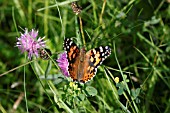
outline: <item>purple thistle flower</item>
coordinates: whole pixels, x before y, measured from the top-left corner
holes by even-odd
[[[61,53],[59,58],[57,59],[59,60],[55,60],[58,62],[58,66],[59,66],[63,74],[68,77],[69,76],[68,69],[68,63],[67,56],[66,52],[62,53]]]
[[[25,29],[25,33],[23,35],[21,32],[21,35],[18,39],[17,37],[17,41],[16,46],[20,49],[22,53],[26,51],[28,52],[28,58],[31,59],[34,54],[37,58],[38,56],[38,52],[40,48],[44,48],[45,46],[46,41],[44,41],[44,38],[46,37],[41,38],[40,36],[37,41],[38,33],[39,32],[33,29],[29,32],[28,33],[28,29]]]

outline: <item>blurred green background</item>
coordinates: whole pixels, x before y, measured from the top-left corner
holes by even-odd
[[[64,90],[63,87],[68,87],[69,83],[67,82],[56,82],[57,76],[61,75],[59,70],[53,63],[49,73],[48,77],[55,77],[50,82],[57,93],[56,97],[53,95],[53,91],[48,83],[43,79],[44,75],[36,72],[37,64],[23,66],[15,70],[0,77],[0,108],[1,112],[30,112],[34,113],[41,112],[103,112],[128,112],[119,105],[121,104],[116,104],[115,98],[113,92],[118,91],[119,100],[130,112],[161,113],[170,113],[170,30],[169,26],[170,22],[170,0],[118,0],[110,1],[104,0],[100,1],[90,0],[82,0],[77,2],[82,8],[82,13],[77,17],[73,12],[70,5],[73,0],[64,1],[46,0],[14,0],[10,1],[4,0],[0,0],[0,74],[8,71],[27,62],[27,55],[21,54],[16,46],[16,38],[20,37],[20,33],[23,33],[25,28],[39,30],[39,36],[41,37],[45,36],[47,41],[47,48],[56,54],[52,59],[57,59],[57,55],[59,53],[63,52],[63,43],[64,37],[75,37],[80,33],[79,28],[80,30],[80,17],[82,21],[87,50],[103,45],[109,45],[112,49],[112,54],[103,64],[107,66],[109,70],[105,76],[103,68],[99,68],[97,75],[88,85],[93,86],[97,91],[97,95],[88,97],[86,98],[85,102],[82,101],[72,107],[75,102],[67,102],[67,99],[61,96],[64,94],[66,95],[70,93],[68,90]],[[119,77],[120,81],[120,84],[123,84],[122,70],[123,71],[132,73],[123,73],[123,75],[126,75],[129,82],[125,83],[130,90],[130,94],[123,86],[116,85],[112,77]],[[48,65],[48,61],[38,60],[36,63],[45,71]],[[55,100],[56,99],[61,100],[65,103],[62,108]],[[20,96],[22,99],[16,108],[14,107],[15,103]],[[134,90],[137,92],[139,87],[141,93],[137,94],[132,91]],[[25,91],[27,94],[27,99],[24,98]],[[41,79],[37,79],[37,74]],[[114,86],[114,90],[110,88]],[[120,94],[120,88],[122,93]],[[49,98],[50,96],[53,102]],[[68,111],[69,107],[71,111]],[[82,106],[84,106],[82,111]]]

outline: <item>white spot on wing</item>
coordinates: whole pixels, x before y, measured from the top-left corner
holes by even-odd
[[[71,40],[69,44],[71,47],[71,45],[73,42]]]
[[[106,54],[102,53],[102,57]]]
[[[94,49],[93,48],[93,53],[96,54],[96,50]]]
[[[103,53],[103,47],[101,46],[99,48],[101,53],[102,51]]]
[[[107,51],[109,47],[107,46],[105,46],[105,48]]]

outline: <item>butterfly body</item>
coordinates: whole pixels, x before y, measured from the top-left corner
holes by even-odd
[[[73,80],[74,81],[78,81],[84,83],[85,83],[90,80],[95,76],[97,71],[97,67],[111,54],[111,49],[107,46],[103,47],[103,46],[98,47],[100,48],[95,48],[91,50],[89,50],[86,54],[85,48],[79,49],[77,45],[71,40],[73,39],[67,38],[64,42],[64,49],[65,49],[67,53],[67,57],[69,64],[68,69],[70,76]]]

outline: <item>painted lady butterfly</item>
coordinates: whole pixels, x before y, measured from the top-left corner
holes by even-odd
[[[102,47],[104,46],[97,47],[99,48],[95,48],[91,50],[89,50],[86,54],[85,48],[79,49],[77,45],[74,43],[72,39],[68,38],[67,37],[64,41],[64,48],[66,52],[67,50],[67,57],[69,64],[68,69],[70,76],[73,80],[74,81],[78,81],[82,83],[85,83],[90,80],[94,77],[97,71],[98,66],[100,66],[105,59],[111,54],[111,50],[108,46]]]

